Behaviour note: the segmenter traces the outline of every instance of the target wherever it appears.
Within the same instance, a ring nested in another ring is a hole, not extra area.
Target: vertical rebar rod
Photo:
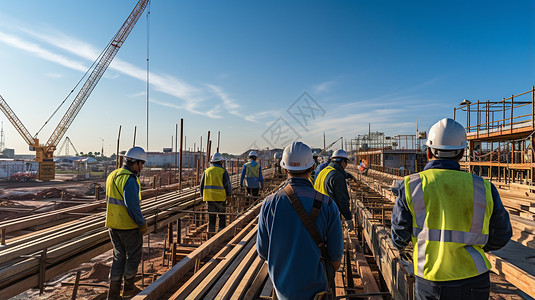
[[[180,143],[179,162],[179,184],[178,186],[180,191],[182,191],[182,173],[183,157],[182,152],[183,154],[183,118],[181,118],[180,124],[181,122],[180,131]]]

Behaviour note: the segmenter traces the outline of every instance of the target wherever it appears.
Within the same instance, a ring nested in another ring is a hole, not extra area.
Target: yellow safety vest
[[[225,189],[223,185],[223,175],[225,171],[222,167],[212,166],[204,171],[203,201],[226,201],[226,193]]]
[[[131,172],[123,168],[119,168],[111,173],[107,176],[106,187],[107,205],[105,227],[116,229],[124,229],[122,230],[139,228],[139,225],[134,222],[128,213],[125,203],[123,194],[126,183],[130,176],[134,175],[139,188],[139,198],[141,201],[141,191],[139,179]]]
[[[493,201],[491,191],[491,184],[487,180],[469,173],[456,170],[440,169],[430,169],[425,171],[407,176],[404,179],[406,197],[408,206],[413,216],[412,225],[413,258],[415,275],[431,281],[449,281],[470,278],[488,271],[492,267],[482,249],[488,239],[490,218],[493,210]]]
[[[331,171],[335,170],[335,168],[331,166],[327,166],[318,174],[315,180],[314,185],[314,189],[319,192],[329,197],[328,192],[325,184],[325,180],[327,176]]]
[[[258,163],[253,167],[251,164],[251,162],[249,162],[245,164],[246,167],[246,171],[245,178],[250,177],[259,177],[259,172],[260,164]]]

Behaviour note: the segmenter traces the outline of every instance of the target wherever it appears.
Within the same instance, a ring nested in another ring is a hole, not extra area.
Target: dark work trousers
[[[109,233],[113,247],[113,261],[110,273],[110,281],[120,281],[123,276],[126,280],[134,277],[137,272],[141,258],[143,239],[142,235],[139,232],[139,228],[129,230],[109,229]]]
[[[443,282],[439,282],[429,281],[419,277],[415,277],[415,289],[416,299],[436,299],[471,300],[485,300],[489,299],[490,291],[490,285],[489,272],[486,272],[475,277],[459,280]]]
[[[259,194],[259,188],[247,188],[247,193],[253,196],[258,196]]]
[[[208,230],[209,232],[213,232],[217,231],[215,229],[216,217],[219,216],[219,222],[218,231],[221,231],[226,225],[226,215],[222,214],[209,214],[209,219]],[[211,213],[225,213],[226,211],[226,201],[207,201],[208,208],[208,212]]]

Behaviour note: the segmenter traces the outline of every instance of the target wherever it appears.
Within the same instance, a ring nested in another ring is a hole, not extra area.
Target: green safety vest
[[[328,192],[325,184],[325,180],[327,176],[331,171],[335,170],[335,168],[331,166],[327,166],[318,174],[315,180],[314,185],[314,189],[319,192],[329,197]]]
[[[406,176],[404,180],[407,203],[413,217],[412,224],[412,242],[414,247],[413,258],[415,275],[431,281],[449,281],[474,277],[487,271],[492,267],[482,249],[488,239],[490,218],[493,210],[493,202],[490,182],[482,178],[469,173],[456,170],[440,169],[430,169],[425,171]]]
[[[245,178],[250,177],[259,177],[259,173],[260,165],[258,162],[254,167],[251,165],[251,162],[249,162],[245,164],[246,168],[246,171]]]
[[[111,173],[107,178],[106,185],[106,189],[107,205],[105,227],[116,229],[124,229],[122,230],[139,228],[139,225],[134,222],[128,213],[125,203],[123,194],[126,183],[130,176],[134,175],[139,187],[141,186],[138,178],[131,172],[123,168],[119,168]],[[139,198],[141,201],[141,188],[139,188]]]
[[[223,175],[226,170],[221,167],[212,166],[204,171],[203,201],[225,201],[227,196],[225,189],[223,185]]]

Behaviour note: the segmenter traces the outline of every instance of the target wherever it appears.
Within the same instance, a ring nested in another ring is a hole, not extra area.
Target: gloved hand
[[[346,228],[347,227],[349,231],[353,231],[354,230],[354,226],[353,221],[352,219],[348,220],[345,220],[346,224]]]
[[[405,249],[401,249],[400,251],[399,249],[399,254],[401,259],[404,260],[405,260],[409,262],[411,261],[411,256],[409,252]]]
[[[148,226],[146,222],[145,223],[145,224],[138,229],[140,234],[143,235],[147,233],[148,231]]]

